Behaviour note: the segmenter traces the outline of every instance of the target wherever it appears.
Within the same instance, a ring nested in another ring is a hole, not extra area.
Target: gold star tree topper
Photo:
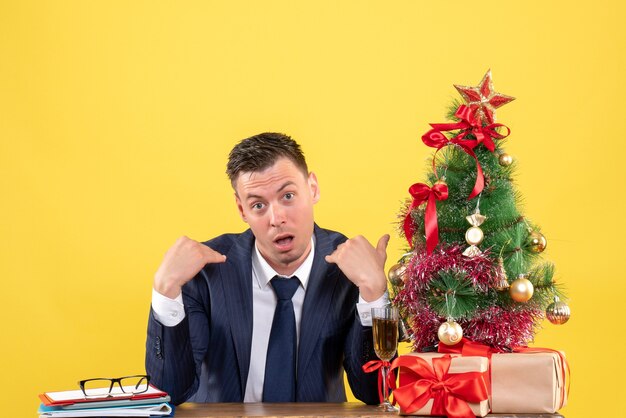
[[[464,98],[470,108],[474,110],[477,118],[483,123],[491,124],[495,122],[496,118],[496,109],[514,100],[514,97],[509,96],[495,92],[492,79],[491,70],[488,70],[481,81],[478,86],[474,87],[455,85],[454,86]]]

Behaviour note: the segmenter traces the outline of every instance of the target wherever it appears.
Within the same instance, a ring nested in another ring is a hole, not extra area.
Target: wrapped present
[[[491,409],[492,413],[555,413],[567,403],[566,378],[566,366],[564,354],[552,350],[542,349],[521,349],[523,352],[494,354],[491,357]]]
[[[546,348],[538,348],[518,347],[514,349],[514,353],[495,353],[492,348],[464,338],[461,342],[453,346],[438,346],[442,352],[460,354],[464,356],[487,356],[490,360],[490,377],[491,413],[554,413],[567,404],[566,380],[569,369],[565,356],[562,352]]]
[[[394,399],[400,407],[400,414],[407,415],[442,415],[455,418],[469,418],[477,416],[483,417],[489,412],[488,395],[488,358],[475,356],[471,357],[452,356],[448,354],[434,353],[411,353],[399,357],[392,362],[392,369],[399,368],[399,385],[393,392]]]

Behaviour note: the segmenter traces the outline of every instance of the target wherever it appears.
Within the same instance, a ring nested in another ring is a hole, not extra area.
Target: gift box
[[[397,388],[393,391],[394,399],[398,404],[401,415],[429,415],[464,416],[469,417],[478,416],[483,417],[489,413],[488,392],[488,371],[489,363],[487,357],[473,356],[463,356],[438,353],[411,353],[398,357],[392,364],[392,368],[399,368],[399,383]]]
[[[565,358],[563,354],[552,350],[529,349],[533,352],[505,353],[491,355],[491,413],[554,413],[564,406],[567,402]]]

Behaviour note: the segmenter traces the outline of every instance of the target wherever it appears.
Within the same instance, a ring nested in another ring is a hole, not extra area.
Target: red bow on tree
[[[471,108],[461,104],[454,115],[462,121],[448,124],[430,124],[433,129],[428,132],[438,132],[456,130],[463,130],[451,139],[463,140],[466,145],[472,149],[481,143],[492,152],[496,151],[493,139],[502,139],[507,137],[510,133],[510,129],[503,124],[493,123],[483,126],[480,120],[475,115],[475,108]],[[506,135],[501,134],[495,130],[500,127],[504,127],[507,131]],[[473,135],[476,139],[468,139],[469,135]]]
[[[403,412],[410,414],[422,408],[432,398],[433,404],[430,414],[440,416],[444,415],[453,418],[471,418],[476,416],[469,406],[468,402],[476,403],[488,399],[488,390],[481,372],[449,373],[451,358],[450,354],[443,357],[432,359],[432,368],[427,361],[417,356],[401,356],[392,362],[392,368],[403,367],[414,379],[412,383],[398,387],[394,391],[394,399],[401,407]]]
[[[425,133],[422,137],[423,142],[428,146],[437,148],[436,154],[439,150],[448,145],[456,145],[469,155],[476,161],[477,173],[476,181],[473,189],[468,198],[471,199],[478,195],[484,188],[484,176],[480,165],[473,149],[481,143],[492,152],[496,151],[493,139],[502,139],[506,137],[510,134],[509,128],[502,124],[493,123],[483,127],[481,122],[475,115],[475,109],[461,104],[454,115],[462,120],[456,123],[444,124],[430,124],[432,129]],[[451,138],[446,137],[443,132],[461,129],[460,133]],[[494,129],[498,127],[504,127],[507,131],[506,136],[499,133]],[[433,156],[433,170],[435,170],[435,156]],[[468,139],[469,135],[473,135],[475,139]]]
[[[427,249],[428,254],[432,253],[438,242],[438,228],[436,206],[436,200],[446,200],[448,196],[448,186],[443,182],[437,182],[431,187],[422,183],[418,183],[414,184],[409,188],[409,192],[413,198],[413,200],[410,206],[404,221],[404,229],[405,235],[410,246],[413,246],[412,242],[413,234],[411,212],[414,208],[427,201],[425,216],[425,226]]]

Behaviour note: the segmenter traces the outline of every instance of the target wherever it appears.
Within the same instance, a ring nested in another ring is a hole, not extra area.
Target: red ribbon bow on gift
[[[461,104],[454,115],[462,120],[456,123],[444,124],[430,124],[432,128],[422,136],[422,140],[426,145],[437,149],[433,158],[433,170],[435,170],[435,157],[437,152],[444,147],[450,145],[457,145],[475,160],[477,169],[477,177],[473,189],[468,198],[471,199],[478,195],[484,188],[484,177],[481,166],[473,150],[477,146],[481,143],[492,152],[496,151],[493,139],[502,139],[506,137],[510,134],[510,129],[502,124],[493,123],[483,127],[481,122],[475,115],[476,109]],[[460,129],[460,133],[449,139],[442,133],[448,131],[457,130]],[[495,129],[499,127],[504,127],[507,131],[506,135],[500,134]],[[468,135],[473,135],[476,139],[467,139]]]
[[[463,337],[461,341],[455,345],[449,346],[439,343],[438,352],[445,353],[461,354],[463,356],[478,356],[487,357],[490,363],[489,372],[485,377],[488,388],[491,390],[491,360],[492,354],[504,352],[503,350],[499,350],[494,348],[471,340]],[[511,352],[520,353],[553,353],[558,355],[559,359],[558,365],[561,375],[566,379],[571,375],[569,365],[565,356],[561,351],[545,348],[537,347],[535,348],[518,346],[513,348]],[[569,382],[568,380],[567,390],[565,384],[561,388],[561,407],[569,394]]]
[[[415,380],[411,383],[394,389],[394,399],[401,407],[404,412],[410,414],[420,409],[432,398],[433,402],[431,415],[444,415],[451,418],[472,418],[476,416],[469,406],[468,402],[476,403],[488,399],[487,388],[481,372],[470,372],[449,374],[451,355],[446,355],[440,358],[433,358],[431,367],[428,362],[417,356],[399,356],[392,364],[392,368],[402,367],[406,368],[407,372],[415,375]]]
[[[471,340],[464,337],[458,343],[453,345],[439,344],[438,347],[438,352],[443,353],[459,354],[463,356],[479,356],[488,358],[489,362],[489,371],[484,376],[487,387],[488,388],[489,396],[491,396],[491,360],[492,354],[499,352],[499,351],[491,347]]]
[[[382,404],[388,393],[383,393],[382,383],[383,381],[383,366],[388,368],[392,365],[389,361],[377,360],[372,360],[363,365],[362,368],[364,372],[369,373],[379,370],[378,377],[378,390],[380,403]],[[387,377],[387,391],[393,391],[396,387],[396,380],[395,373],[390,370]]]
[[[425,214],[425,226],[427,249],[428,254],[432,253],[438,242],[438,227],[436,207],[436,200],[446,200],[448,197],[448,186],[444,183],[436,183],[431,187],[422,183],[416,183],[409,188],[409,192],[413,198],[412,204],[410,206],[404,221],[404,230],[408,243],[412,247],[413,232],[411,226],[411,211],[422,203],[427,202]]]

